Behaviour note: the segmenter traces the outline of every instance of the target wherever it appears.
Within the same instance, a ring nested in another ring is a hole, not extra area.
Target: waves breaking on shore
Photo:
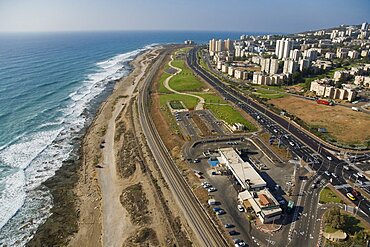
[[[70,159],[75,146],[74,140],[82,135],[81,131],[91,120],[86,113],[94,100],[103,93],[108,84],[127,75],[130,71],[129,62],[141,52],[150,49],[152,45],[126,53],[120,54],[107,60],[96,63],[96,70],[82,79],[79,87],[70,94],[65,104],[56,109],[44,109],[44,112],[36,113],[35,118],[40,114],[50,111],[56,111],[58,117],[50,121],[41,123],[35,130],[31,130],[23,135],[16,138],[11,142],[0,148],[0,245],[17,246],[24,246],[32,237],[40,225],[46,221],[52,207],[52,196],[47,187],[41,184],[53,176],[66,160]]]

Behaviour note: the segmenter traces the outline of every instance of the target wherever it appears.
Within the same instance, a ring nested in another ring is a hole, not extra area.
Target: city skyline
[[[164,1],[154,3],[147,0],[121,2],[116,0],[104,1],[97,0],[93,1],[82,0],[77,3],[71,0],[63,1],[58,1],[51,3],[44,0],[18,1],[6,1],[0,1],[0,32],[34,32],[67,31],[130,31],[136,30],[199,31],[221,31],[279,33],[290,33],[313,30],[346,24],[358,24],[369,20],[370,2],[365,0],[350,2],[342,0],[331,0],[323,2],[316,0],[305,2],[289,0],[276,1],[268,0],[256,3],[252,2],[248,3],[235,0],[230,1],[226,4],[218,0],[210,2],[182,1]]]

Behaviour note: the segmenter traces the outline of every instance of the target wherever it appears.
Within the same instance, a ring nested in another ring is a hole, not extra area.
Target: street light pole
[[[357,209],[355,215],[356,216],[358,212],[359,208],[359,207],[361,203],[364,199],[363,197],[358,204],[357,207]]]

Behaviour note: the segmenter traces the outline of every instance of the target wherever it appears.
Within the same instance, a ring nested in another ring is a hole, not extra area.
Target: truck
[[[354,111],[359,111],[361,110],[357,107],[352,107],[350,108]]]
[[[333,104],[335,103],[331,100],[330,100],[319,99],[315,101],[319,104],[321,104],[331,106],[335,105]]]
[[[291,213],[293,211],[294,205],[294,201],[289,200],[291,201],[288,202],[287,209],[287,213]]]

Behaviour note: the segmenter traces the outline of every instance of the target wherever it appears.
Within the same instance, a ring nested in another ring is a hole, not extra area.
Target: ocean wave
[[[79,87],[69,94],[69,99],[64,108],[59,110],[62,116],[40,124],[37,128],[38,132],[31,132],[14,140],[0,149],[0,163],[14,171],[12,175],[3,177],[0,181],[0,188],[4,185],[5,190],[0,191],[0,245],[21,246],[25,245],[35,232],[38,226],[44,222],[50,214],[51,198],[49,191],[40,190],[40,185],[54,174],[62,165],[63,161],[67,160],[74,147],[72,141],[86,124],[87,119],[84,113],[94,99],[101,94],[109,83],[122,77],[129,73],[129,62],[141,52],[151,48],[155,44],[126,53],[120,54],[104,61],[96,63],[96,72],[87,75]]]

